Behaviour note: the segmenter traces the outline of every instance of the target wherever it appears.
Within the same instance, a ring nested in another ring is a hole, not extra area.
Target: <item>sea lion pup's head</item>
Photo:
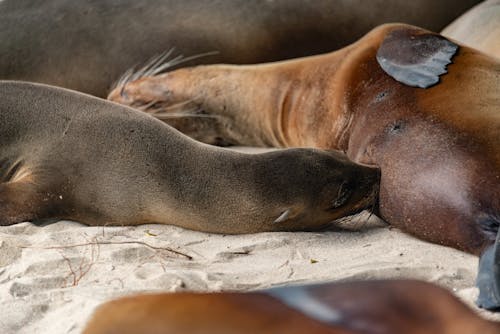
[[[254,187],[258,192],[258,207],[267,208],[261,212],[273,215],[272,219],[261,219],[265,221],[270,221],[270,225],[258,229],[276,231],[315,230],[327,227],[339,219],[359,213],[364,210],[375,211],[377,209],[380,174],[378,169],[353,163],[340,152],[299,148],[295,149],[278,150],[252,157],[249,167],[253,172],[253,178],[248,181],[248,187]],[[265,207],[274,203],[280,203],[278,212]],[[350,226],[343,221],[343,225]]]
[[[280,231],[310,231],[319,230],[333,226],[355,229],[364,226],[367,220],[365,215],[354,218],[352,216],[365,210],[373,212],[378,210],[379,169],[353,163],[341,152],[302,148],[278,150],[257,154],[245,154],[228,150],[215,149],[211,146],[205,145],[207,149],[221,153],[225,151],[226,160],[217,159],[218,170],[225,171],[217,177],[211,177],[211,193],[204,193],[196,186],[197,208],[203,207],[204,221],[203,226],[186,226],[194,229],[217,233],[235,234]],[[206,174],[205,169],[199,165],[198,170]]]

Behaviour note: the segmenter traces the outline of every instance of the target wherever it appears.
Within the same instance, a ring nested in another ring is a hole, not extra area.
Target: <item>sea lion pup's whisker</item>
[[[369,211],[369,215],[367,219],[365,220],[368,222],[372,216],[373,216],[376,209],[377,203],[377,196],[374,196],[372,203],[372,205]]]

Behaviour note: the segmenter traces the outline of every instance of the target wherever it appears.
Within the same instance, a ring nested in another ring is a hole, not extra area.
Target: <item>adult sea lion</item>
[[[490,55],[495,57],[500,58],[500,0],[487,0],[477,5],[455,20],[440,33],[447,37],[458,40],[464,44],[477,49]]]
[[[459,46],[441,36],[416,27],[398,24],[379,26],[356,43],[333,53],[289,61],[253,66],[237,66],[219,65],[188,68],[123,83],[109,95],[109,99],[161,114],[184,132],[180,119],[190,123],[190,129],[202,130],[208,115],[217,124],[216,131],[227,142],[249,145],[286,147],[303,146],[343,150],[355,162],[379,166],[381,170],[380,214],[384,220],[422,239],[456,248],[479,255],[495,241],[500,221],[500,61],[464,46]],[[171,107],[181,101],[188,101],[182,108],[195,107],[198,111],[183,113]],[[203,139],[203,133],[196,138]]]
[[[2,0],[0,4],[0,79],[33,81],[60,86],[104,97],[117,77],[127,69],[155,55],[173,47],[177,48],[179,54],[189,55],[217,51],[217,55],[197,60],[198,63],[210,62],[253,63],[278,60],[331,51],[354,41],[376,25],[388,22],[404,22],[421,26],[438,31],[480,0],[422,0],[410,2],[403,0],[372,0],[361,3],[348,0],[317,0],[313,1],[291,0],[258,1],[238,0],[225,1],[215,0],[150,0],[146,1],[128,0],[94,0],[78,1],[56,0],[37,1],[25,0]]]
[[[3,81],[0,85],[1,104],[0,109],[0,226],[28,220],[51,218],[75,220],[92,225],[105,224],[130,225],[148,223],[165,223],[202,231],[222,233],[242,233],[284,230],[310,230],[324,227],[334,220],[372,206],[376,195],[379,173],[377,169],[356,165],[339,153],[305,149],[295,149],[258,154],[245,154],[214,147],[194,141],[154,118],[129,108],[76,92],[37,84]]]
[[[500,332],[500,324],[481,318],[448,291],[428,283],[406,280],[372,281],[284,287],[259,292],[243,293],[186,293],[143,295],[123,298],[106,303],[98,308],[85,329],[84,334],[142,333],[146,334],[161,333],[183,333],[187,334],[202,333],[267,333],[362,334],[495,334]]]
[[[380,213],[388,222],[424,239],[478,254],[495,239],[500,217],[500,121],[498,112],[500,105],[500,62],[467,47],[459,47],[438,35],[412,26],[393,24],[379,27],[354,44],[333,53],[289,61],[252,66],[213,65],[182,69],[121,84],[108,96],[112,100],[154,112],[159,110],[168,122],[184,116],[191,123],[204,123],[208,115],[223,131],[218,135],[228,142],[247,145],[284,147],[303,146],[343,150],[354,161],[380,166],[382,171],[380,202]],[[419,84],[435,86],[425,89],[398,82],[379,65],[377,55],[390,71],[397,71],[398,61],[402,64],[399,74]],[[442,69],[432,67],[431,56],[435,56],[438,66],[453,61],[448,67],[449,73],[440,77],[432,73]],[[198,108],[196,112],[182,114],[181,110],[190,106]],[[418,73],[418,66],[430,71],[429,75]],[[179,109],[169,109],[182,101],[188,101]],[[406,57],[415,64],[405,67]],[[414,70],[415,74],[404,69]]]
[[[493,245],[500,223],[500,61],[468,47],[458,45],[441,36],[412,26],[393,24],[377,28],[353,45],[329,54],[283,62],[252,66],[215,65],[183,69],[160,75],[141,78],[133,82],[123,82],[109,95],[110,99],[155,113],[182,130],[197,130],[197,139],[223,138],[225,142],[262,146],[307,146],[343,150],[355,162],[379,166],[381,170],[380,214],[387,222],[422,239],[460,249],[475,254],[499,254],[500,245]],[[482,270],[491,273],[479,286],[492,286],[491,300],[479,303],[489,308],[500,308],[500,254],[484,263]],[[188,101],[180,108],[195,107],[196,111],[183,113],[173,107],[181,101]],[[206,123],[207,116],[211,116],[212,123]]]

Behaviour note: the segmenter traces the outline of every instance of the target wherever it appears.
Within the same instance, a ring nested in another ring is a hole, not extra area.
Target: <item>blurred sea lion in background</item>
[[[438,31],[475,4],[479,0],[421,0],[417,1],[391,0],[354,1],[348,0],[317,0],[313,1],[291,0],[258,1],[238,0],[227,1],[213,0],[150,0],[146,1],[128,0],[96,0],[78,1],[56,0],[37,1],[25,0],[2,0],[0,4],[0,79],[20,80],[44,83],[69,88],[105,98],[113,83],[126,70],[154,56],[174,47],[177,53],[189,56],[216,50],[216,55],[197,59],[195,63],[254,63],[280,60],[331,51],[351,43],[377,25],[387,22],[403,22]]]
[[[371,281],[283,287],[258,292],[240,293],[189,293],[185,292],[135,296],[122,298],[101,305],[90,320],[83,334],[168,334],[172,333],[194,334],[225,333],[252,334],[256,333],[283,334],[301,333],[322,334],[495,334],[500,333],[500,324],[481,318],[449,292],[432,284],[409,280]]]
[[[474,48],[494,57],[500,58],[500,0],[487,0],[472,8],[450,24],[441,33],[442,35],[457,40],[466,45]]]

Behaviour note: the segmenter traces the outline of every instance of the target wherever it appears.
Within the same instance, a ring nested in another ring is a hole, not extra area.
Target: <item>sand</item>
[[[473,286],[478,262],[476,257],[452,249],[423,242],[388,227],[365,228],[361,231],[328,231],[319,233],[266,233],[234,236],[201,233],[171,226],[145,225],[134,227],[90,227],[72,222],[63,221],[41,227],[28,222],[0,229],[0,333],[79,333],[90,315],[98,304],[111,298],[146,291],[176,291],[187,290],[208,291],[260,289],[278,285],[362,279],[411,277],[430,281],[449,288],[471,304],[478,293]]]

